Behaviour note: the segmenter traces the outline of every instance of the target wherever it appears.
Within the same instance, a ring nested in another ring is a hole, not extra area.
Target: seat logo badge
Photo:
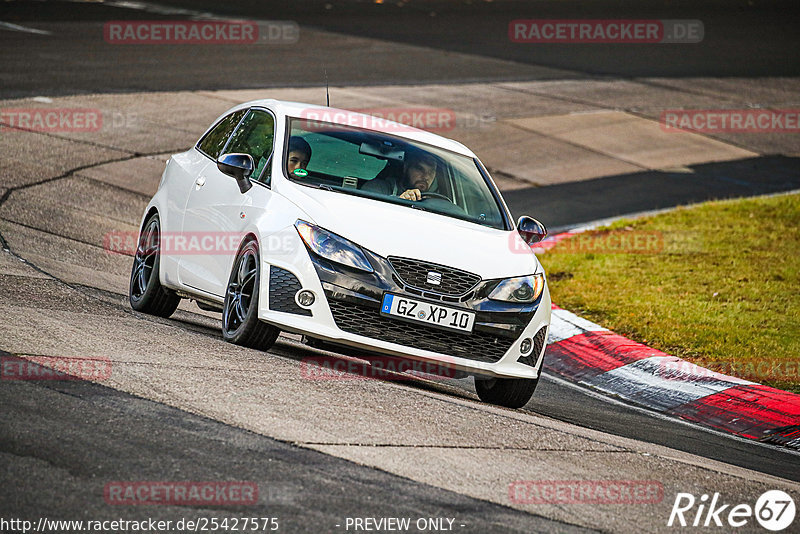
[[[442,278],[442,274],[434,271],[429,271],[427,274],[426,283],[433,285],[441,285]]]

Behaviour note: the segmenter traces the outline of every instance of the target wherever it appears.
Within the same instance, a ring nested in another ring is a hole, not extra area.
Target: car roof
[[[382,118],[377,123],[371,115],[353,111],[311,104],[271,99],[262,99],[244,103],[233,109],[257,106],[267,107],[277,113],[285,116],[303,118],[312,118],[327,122],[338,124],[355,126],[397,136],[403,138],[440,147],[472,158],[476,157],[474,153],[460,142],[417,128]]]

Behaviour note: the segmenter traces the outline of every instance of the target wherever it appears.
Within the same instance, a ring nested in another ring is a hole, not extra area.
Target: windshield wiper
[[[302,185],[319,189],[322,189],[328,191],[335,191],[332,186],[331,186],[327,184],[318,184],[311,182],[303,182],[295,181],[295,183],[299,183]]]
[[[429,212],[430,210],[418,204],[414,203],[413,203],[409,206],[413,209]]]

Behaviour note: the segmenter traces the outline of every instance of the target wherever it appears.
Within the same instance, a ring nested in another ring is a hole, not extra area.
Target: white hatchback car
[[[157,192],[145,209],[130,281],[130,303],[135,310],[166,317],[174,312],[181,298],[194,299],[201,308],[221,312],[225,340],[266,351],[275,341],[280,330],[302,334],[313,342],[347,346],[394,357],[445,364],[474,377],[477,392],[482,401],[519,408],[530,400],[539,378],[551,315],[551,303],[544,271],[529,245],[546,237],[544,225],[527,216],[515,222],[487,171],[475,155],[462,144],[422,130],[354,112],[272,100],[259,100],[235,106],[217,119],[191,150],[170,157]]]

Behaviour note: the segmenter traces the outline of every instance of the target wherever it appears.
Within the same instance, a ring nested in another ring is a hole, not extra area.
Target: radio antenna
[[[328,84],[327,69],[324,69],[325,74],[326,92],[326,107],[330,107],[329,89]]]

